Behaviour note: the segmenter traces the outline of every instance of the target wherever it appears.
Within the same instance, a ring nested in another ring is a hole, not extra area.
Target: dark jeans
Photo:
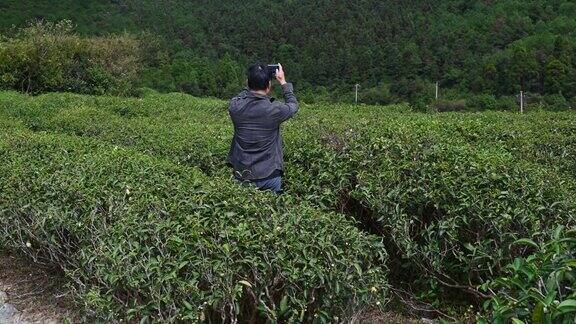
[[[257,187],[258,189],[263,190],[270,190],[276,193],[277,194],[282,194],[281,183],[282,176],[278,176],[276,177],[264,180],[248,181],[242,181],[242,184],[247,185],[253,185]]]

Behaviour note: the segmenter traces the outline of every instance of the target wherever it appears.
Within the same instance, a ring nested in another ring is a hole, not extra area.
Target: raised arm
[[[273,104],[274,114],[274,118],[280,122],[282,122],[290,118],[295,115],[298,111],[299,107],[298,102],[294,93],[293,86],[291,83],[286,82],[284,72],[281,64],[279,64],[279,68],[276,72],[276,78],[282,86],[283,95],[284,99],[284,103],[276,102]]]

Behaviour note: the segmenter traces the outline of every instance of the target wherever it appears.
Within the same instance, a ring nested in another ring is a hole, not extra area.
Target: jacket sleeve
[[[272,103],[272,118],[276,121],[280,123],[285,121],[292,117],[297,113],[299,109],[299,105],[293,91],[293,87],[291,83],[287,83],[282,86],[283,89],[284,103],[278,102],[276,101]]]

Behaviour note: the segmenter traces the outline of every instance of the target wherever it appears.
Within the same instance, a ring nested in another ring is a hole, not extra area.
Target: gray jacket
[[[254,93],[246,89],[241,92],[235,97],[230,100],[229,113],[234,125],[234,133],[228,158],[228,162],[234,169],[235,177],[242,180],[256,180],[265,179],[276,173],[283,173],[283,144],[280,129],[280,124],[295,115],[298,110],[298,103],[293,91],[292,83],[286,83],[283,88],[284,103],[276,101],[272,98]]]

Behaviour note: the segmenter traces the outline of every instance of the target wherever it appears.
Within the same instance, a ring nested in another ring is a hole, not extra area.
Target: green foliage
[[[446,100],[438,100],[432,103],[432,105],[433,109],[439,112],[459,111],[463,111],[467,109],[467,102],[463,100],[454,100],[450,101]]]
[[[480,283],[501,271],[501,264],[510,260],[517,252],[507,247],[514,240],[541,230],[540,240],[546,240],[549,234],[548,229],[560,224],[574,224],[574,208],[570,192],[565,191],[560,182],[560,178],[541,169],[512,159],[510,155],[496,150],[465,146],[454,146],[422,134],[420,140],[397,138],[375,138],[368,142],[363,140],[370,147],[368,151],[353,147],[349,156],[352,161],[357,161],[354,188],[350,195],[368,208],[379,226],[405,260],[404,267],[415,267],[419,273],[446,287],[474,288]],[[556,187],[550,187],[548,183],[557,183]],[[368,160],[362,156],[374,156]]]
[[[560,94],[554,94],[556,95],[551,95],[544,97],[544,100],[546,104],[554,110],[566,110],[570,108],[570,105],[568,101]]]
[[[429,302],[440,299],[443,293],[455,290],[470,296],[481,296],[477,286],[505,271],[505,265],[527,252],[510,246],[517,239],[538,234],[534,239],[540,245],[550,238],[556,225],[574,226],[574,194],[576,175],[576,126],[571,112],[554,113],[536,112],[523,115],[492,112],[477,114],[450,113],[430,115],[410,113],[407,105],[380,107],[375,106],[318,104],[304,105],[297,118],[283,127],[286,150],[286,196],[298,203],[311,204],[322,210],[342,212],[357,220],[361,229],[383,236],[388,253],[395,254],[388,267],[400,281],[416,283]],[[224,165],[233,129],[228,120],[225,101],[199,99],[180,94],[162,95],[151,93],[140,99],[50,94],[33,98],[11,94],[0,102],[4,114],[20,120],[29,127],[38,130],[92,138],[123,147],[128,147],[174,164],[198,168],[213,177],[230,177],[230,170]]]
[[[80,34],[98,36],[128,31],[139,35],[142,31],[159,38],[153,42],[144,41],[141,47],[144,52],[145,72],[140,85],[168,92],[177,90],[203,96],[228,96],[243,80],[236,77],[251,61],[284,62],[289,79],[297,83],[298,89],[312,93],[322,85],[329,93],[329,98],[338,98],[344,93],[348,94],[343,101],[353,101],[353,85],[360,82],[367,91],[366,103],[385,103],[388,96],[377,90],[383,84],[389,85],[392,97],[415,103],[414,99],[426,97],[421,106],[430,104],[434,90],[427,85],[440,81],[442,92],[458,91],[463,99],[471,94],[490,94],[496,97],[518,95],[520,90],[547,95],[560,93],[568,99],[576,97],[576,43],[575,39],[576,23],[573,18],[574,4],[568,0],[550,1],[546,0],[481,2],[464,2],[460,0],[449,0],[433,3],[421,0],[411,2],[371,0],[354,3],[340,0],[304,3],[300,1],[273,2],[261,0],[240,2],[229,0],[200,3],[179,0],[173,1],[132,0],[80,4],[71,0],[16,1],[4,0],[0,13],[0,32],[10,36],[12,26],[22,27],[32,19],[42,18],[48,21],[71,19],[77,23]],[[204,59],[203,65],[209,72],[192,63],[189,57]],[[231,74],[222,73],[222,66],[235,66],[224,70]],[[208,86],[200,88],[203,77]]]
[[[29,93],[36,93],[52,91],[65,91],[83,93],[109,93],[125,94],[131,91],[141,65],[139,61],[139,43],[135,38],[127,35],[102,37],[84,38],[74,34],[72,24],[68,21],[62,21],[56,24],[37,22],[18,32],[15,36],[0,40],[0,88],[17,90]]]
[[[498,97],[495,109],[497,110],[508,111],[518,111],[519,109],[519,104],[517,98],[513,96],[503,96],[499,98]]]
[[[515,97],[507,96],[497,98],[492,95],[481,94],[479,95],[473,95],[464,100],[435,100],[432,104],[433,109],[438,112],[461,111],[485,111],[489,110],[512,111],[519,110],[519,104]]]
[[[322,212],[305,204],[294,205],[289,197],[285,199],[243,188],[226,178],[210,179],[194,168],[181,167],[134,151],[92,140],[60,135],[33,134],[26,131],[3,131],[0,137],[0,152],[3,162],[0,168],[0,247],[19,251],[37,260],[61,266],[68,277],[79,303],[92,315],[107,320],[215,321],[256,320],[327,322],[335,316],[345,319],[366,307],[376,308],[386,302],[387,283],[384,265],[386,253],[377,237],[363,234],[341,214]]]
[[[473,109],[482,111],[483,110],[496,110],[497,106],[497,99],[492,95],[475,95],[477,96],[472,96],[466,100],[466,105],[469,107]]]
[[[359,95],[360,102],[368,104],[374,104],[372,105],[378,104],[383,105],[392,103],[394,100],[391,94],[388,86],[384,85],[381,85],[376,87],[370,88],[362,91]]]
[[[484,318],[481,322],[504,323],[511,321],[526,323],[573,323],[576,319],[576,232],[559,226],[550,241],[539,244],[530,239],[521,239],[512,244],[517,247],[531,252],[529,255],[516,259],[507,266],[503,276],[487,283],[483,287],[494,295],[483,306],[490,314],[490,318]]]

